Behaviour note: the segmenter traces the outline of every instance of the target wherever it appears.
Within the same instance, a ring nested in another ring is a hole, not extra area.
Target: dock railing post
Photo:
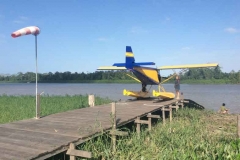
[[[74,150],[75,150],[75,144],[74,143],[70,143],[70,145],[69,149]],[[76,158],[77,157],[70,155],[70,160],[76,160]]]
[[[181,93],[181,108],[184,108],[184,96],[182,92]]]
[[[238,133],[238,138],[240,138],[240,115],[238,115],[237,118],[237,133],[238,131],[237,135]]]
[[[151,124],[151,119],[153,118],[149,117],[148,117],[148,129],[150,132],[152,127]],[[148,113],[148,114],[150,117],[151,113]]]
[[[136,130],[138,135],[140,135],[140,125],[142,124],[138,123],[137,122],[137,126]],[[140,121],[140,117],[137,117],[137,121]]]
[[[75,149],[76,147],[77,146],[73,143],[70,143],[69,148],[66,153],[66,154],[70,156],[70,160],[76,160],[76,157],[91,158],[92,158],[92,153],[87,151],[79,150]]]
[[[165,126],[165,106],[162,107],[162,113],[163,123]]]
[[[112,129],[114,133],[116,130],[116,102],[112,102],[112,121],[113,125],[112,123]],[[112,142],[113,152],[116,152],[116,134],[112,134]]]
[[[88,97],[88,101],[89,107],[91,107],[95,106],[95,96],[93,95],[89,95]]]
[[[40,107],[40,94],[37,94],[37,102],[36,115],[36,119],[39,119],[41,115],[40,112],[41,112]]]
[[[170,122],[172,122],[172,105],[170,105],[169,108],[169,112]]]

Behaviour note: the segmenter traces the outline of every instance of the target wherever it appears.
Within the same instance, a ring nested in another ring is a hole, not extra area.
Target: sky
[[[125,54],[126,46],[131,46],[135,57],[135,62],[154,61],[157,67],[169,65],[209,63],[211,62],[219,64],[223,72],[240,71],[240,0],[164,0],[60,0],[23,0],[19,1],[15,0],[2,0],[0,4],[0,74],[16,74],[20,72],[35,72],[35,38],[32,34],[16,38],[11,38],[11,33],[22,28],[30,26],[38,26],[42,32],[37,36],[38,66],[38,73],[59,72],[63,72],[68,71],[82,73],[95,72],[99,66],[110,66],[116,62],[120,63],[125,61]],[[168,74],[173,71],[164,73]]]

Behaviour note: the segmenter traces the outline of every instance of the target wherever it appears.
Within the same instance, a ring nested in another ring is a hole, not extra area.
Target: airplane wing
[[[206,64],[195,64],[183,65],[179,65],[165,66],[159,67],[156,69],[160,70],[175,69],[181,69],[196,68],[203,68],[210,67],[214,67],[218,66],[218,63],[210,63]]]
[[[126,67],[122,67],[112,66],[103,66],[101,67],[100,67],[96,70],[126,70]]]

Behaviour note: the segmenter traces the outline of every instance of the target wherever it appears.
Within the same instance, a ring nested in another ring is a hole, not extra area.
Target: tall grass
[[[164,159],[168,160],[201,159],[240,159],[240,140],[236,139],[236,121],[232,125],[227,124],[223,126],[224,130],[217,132],[218,128],[221,123],[221,116],[220,116],[213,112],[190,109],[183,109],[175,112],[173,122],[163,125],[161,121],[155,126],[153,128],[151,132],[143,129],[139,137],[135,132],[131,133],[129,137],[119,138],[117,142],[117,148],[116,152],[112,152],[110,138],[107,134],[103,134],[97,138],[92,140],[81,146],[79,146],[79,149],[91,151],[95,159],[110,160],[153,160]],[[227,119],[232,122],[231,117],[222,117],[222,120]],[[234,124],[235,128],[225,129]],[[215,121],[216,115],[220,120]]]
[[[35,107],[36,105],[35,96],[29,95],[19,96],[15,96],[1,95],[0,98],[0,123],[5,123],[24,119],[31,118],[35,117]],[[40,103],[41,107],[41,116],[45,116],[51,114],[62,112],[69,110],[87,107],[88,105],[88,95],[77,95],[69,96],[71,95],[59,96],[52,96],[46,95],[41,97]],[[110,100],[106,98],[104,99],[99,97],[95,97],[95,105],[103,104],[111,102]]]

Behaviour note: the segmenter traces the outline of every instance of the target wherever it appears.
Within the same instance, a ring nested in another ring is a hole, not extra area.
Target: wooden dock
[[[67,112],[50,115],[37,119],[30,119],[4,124],[0,124],[0,160],[15,160],[38,159],[45,159],[62,152],[68,150],[70,142],[77,145],[83,143],[87,140],[96,136],[102,132],[110,130],[112,126],[111,117],[111,103],[106,105],[103,105],[68,111]],[[121,126],[134,121],[149,114],[159,110],[164,106],[175,104],[181,102],[174,99],[169,101],[144,100],[136,101],[129,101],[116,103],[116,115],[117,127]]]

